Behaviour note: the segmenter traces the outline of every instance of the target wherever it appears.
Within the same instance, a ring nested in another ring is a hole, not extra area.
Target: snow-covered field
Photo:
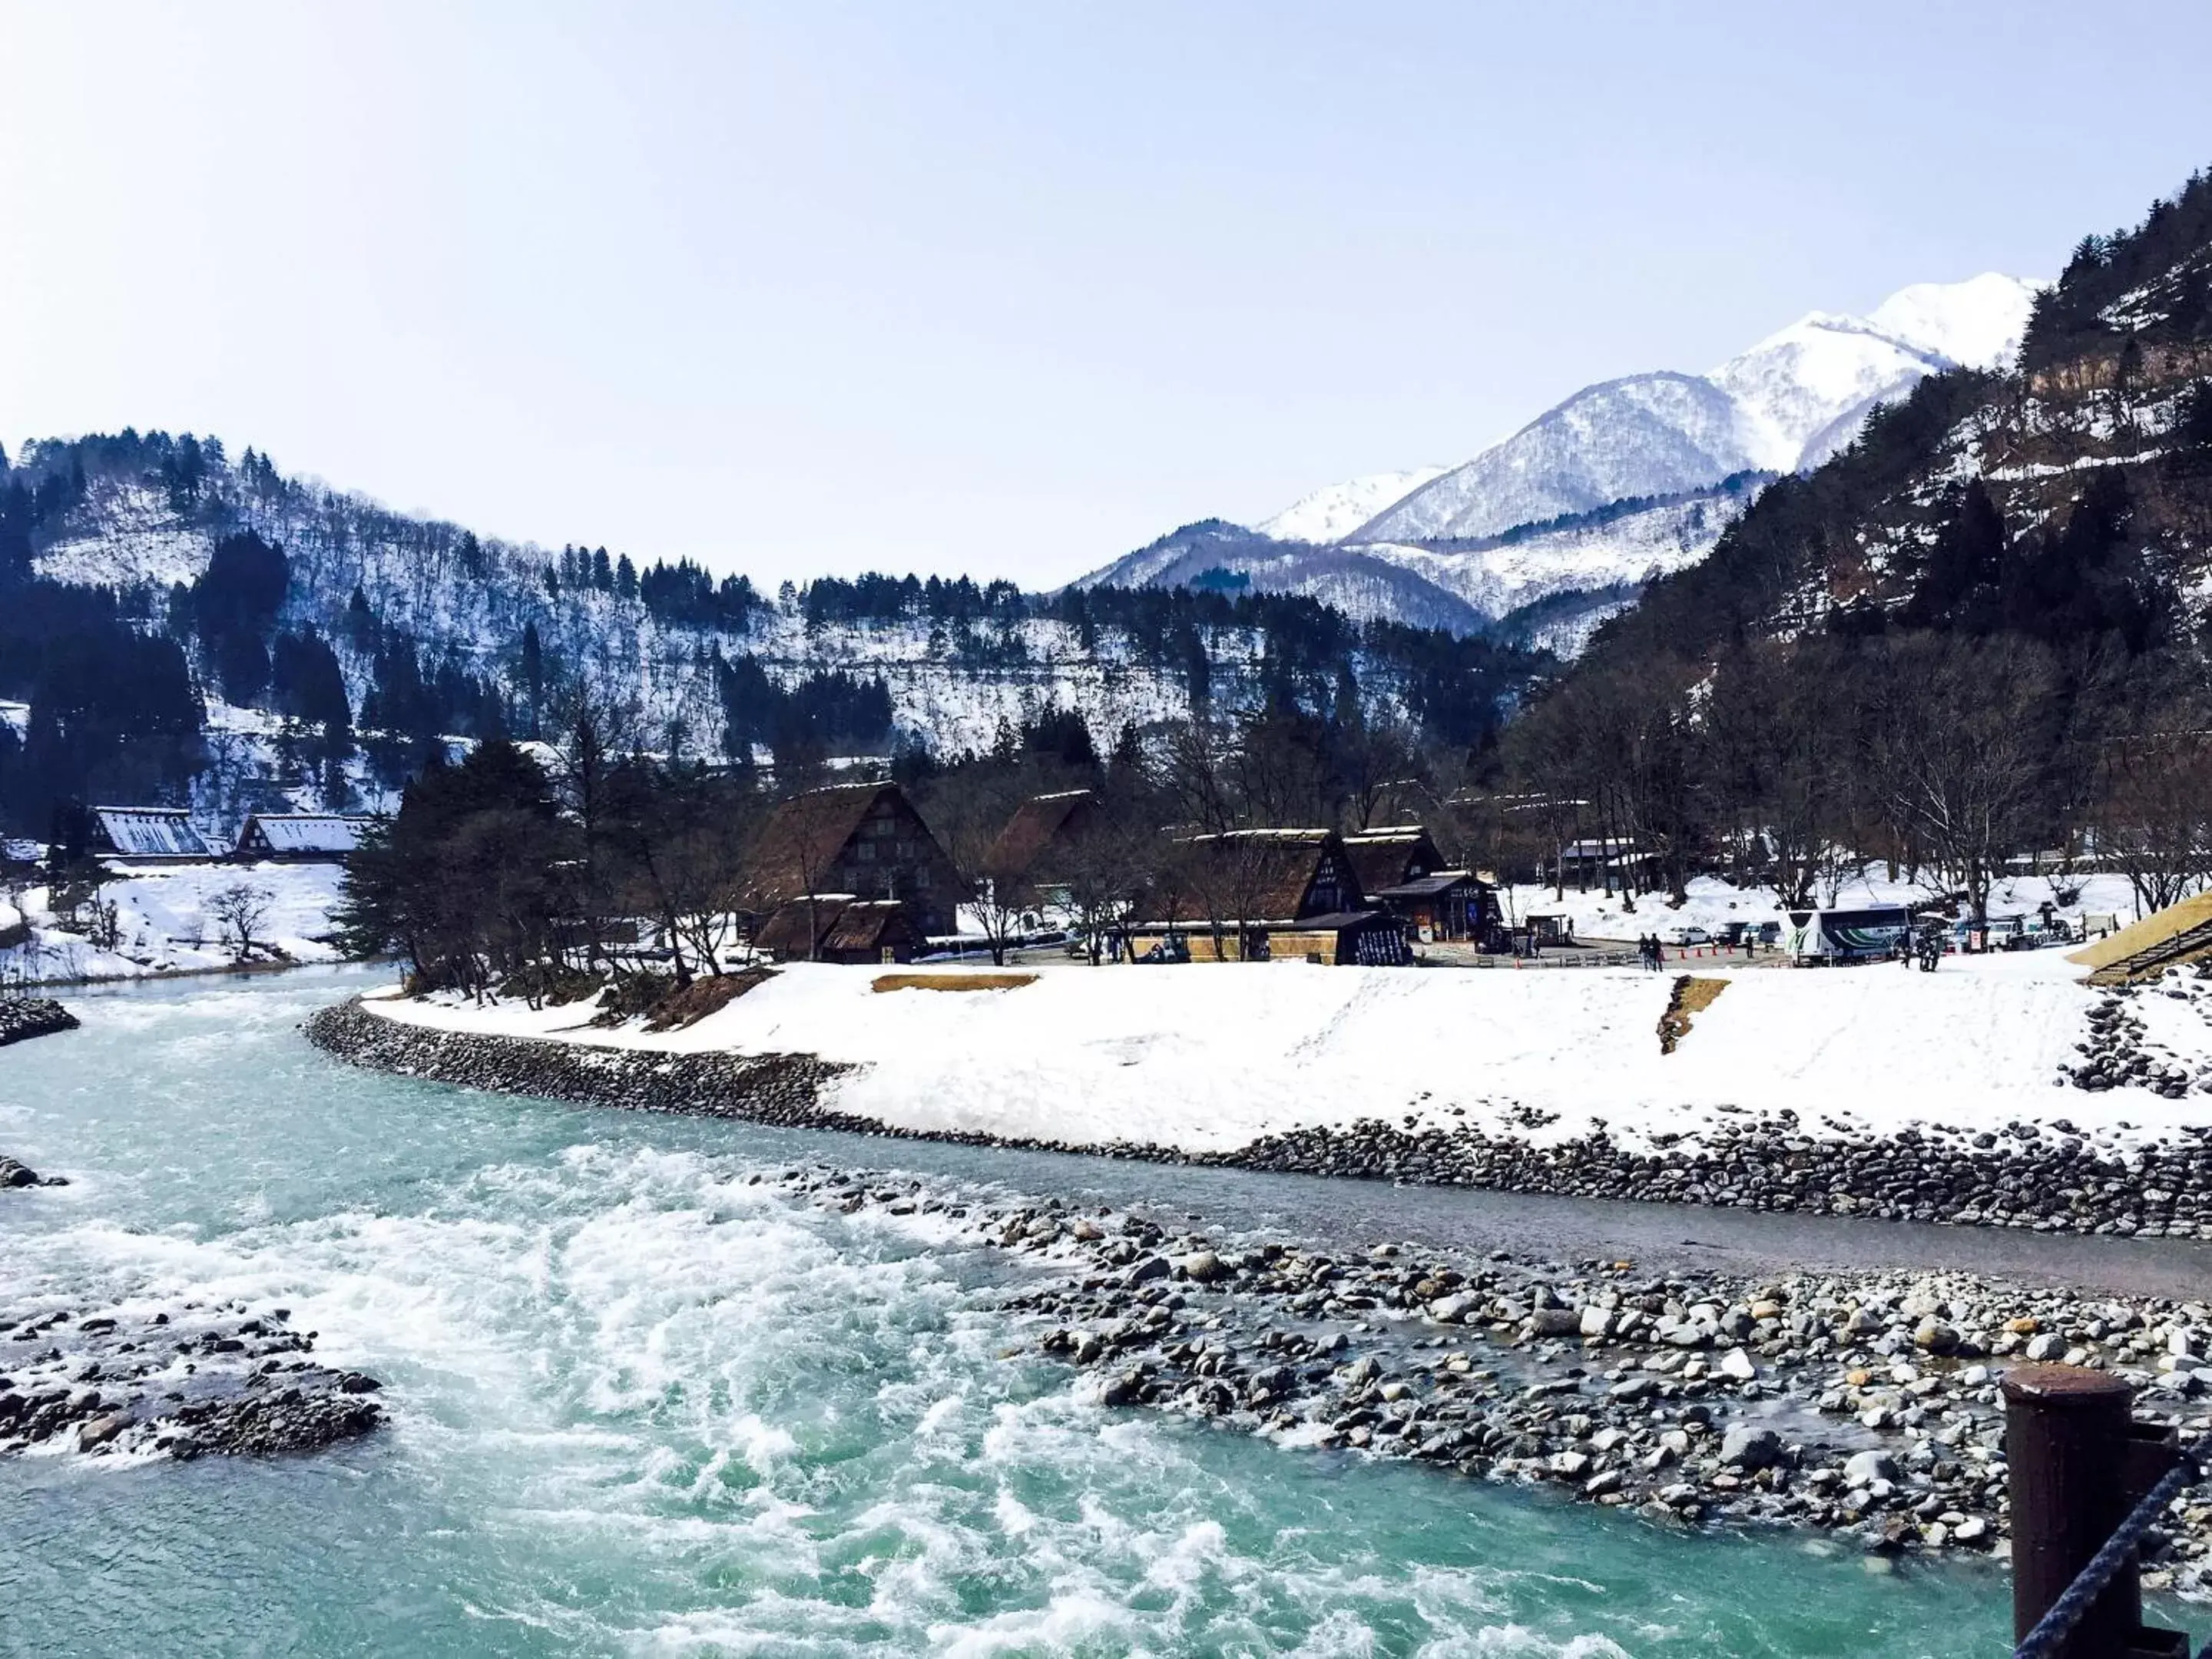
[[[1979,1131],[2023,1118],[2069,1118],[2106,1144],[2130,1145],[2212,1115],[2207,1096],[2170,1101],[2133,1088],[2094,1095],[2052,1086],[2057,1065],[2072,1059],[2094,998],[2058,951],[1948,960],[1934,975],[1891,968],[1738,970],[1673,1054],[1662,1054],[1656,1030],[1674,976],[1623,969],[1520,972],[1266,966],[1047,967],[1031,984],[997,991],[872,991],[873,969],[799,963],[690,1030],[659,1036],[587,1029],[588,1009],[380,1000],[368,1005],[388,1019],[426,1026],[666,1051],[805,1052],[859,1065],[830,1103],[896,1125],[1095,1144],[1128,1140],[1221,1150],[1291,1128],[1380,1118],[1410,1127],[1464,1125],[1553,1142],[1605,1127],[1624,1145],[1749,1123],[1747,1114],[1793,1108],[1806,1134],[1883,1135],[1916,1121]],[[2194,1066],[2212,1061],[2212,994],[2137,999],[2155,1037]]]
[[[1571,916],[1577,938],[1631,940],[1653,931],[1669,939],[1676,929],[1698,926],[1714,934],[1730,921],[1788,921],[1771,888],[1739,888],[1717,877],[1698,877],[1686,884],[1686,903],[1670,908],[1663,894],[1641,894],[1630,911],[1618,894],[1608,896],[1597,887],[1583,892],[1570,883],[1560,897],[1551,886],[1511,885],[1499,896],[1510,920],[1534,915]],[[2138,907],[2124,876],[2099,874],[2062,878],[2027,875],[1999,880],[1992,888],[1989,909],[1992,918],[2021,916],[2038,921],[2045,902],[2078,933],[2083,916],[2117,915],[2123,926],[2138,918]],[[1930,884],[1890,878],[1879,863],[1840,883],[1834,902],[1840,908],[1924,904],[1936,896]],[[2061,890],[2076,890],[2071,904],[2060,904]]]
[[[29,921],[32,936],[27,943],[0,951],[0,982],[130,979],[159,973],[217,969],[234,965],[238,955],[211,913],[210,900],[221,890],[243,884],[267,894],[267,911],[254,935],[256,962],[271,960],[269,947],[299,963],[332,961],[338,953],[325,941],[342,871],[337,864],[221,864],[150,867],[111,860],[119,878],[101,889],[100,898],[117,905],[117,949],[103,950],[85,934],[64,930],[49,908],[47,889],[33,885],[13,896],[0,895],[0,930],[19,919]]]

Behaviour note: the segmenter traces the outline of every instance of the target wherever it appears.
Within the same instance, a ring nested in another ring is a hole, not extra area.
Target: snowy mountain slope
[[[2018,356],[2034,296],[2045,284],[1990,272],[1954,284],[1913,284],[1892,295],[1869,314],[1869,320],[1880,331],[1964,366],[1993,370],[2008,365]]]
[[[1743,475],[1729,485],[1692,493],[1626,514],[1594,513],[1558,526],[1468,542],[1427,545],[1381,543],[1360,544],[1365,551],[1413,572],[1493,618],[1554,595],[1644,582],[1701,560],[1764,481],[1762,475]]]
[[[1214,520],[1179,530],[1079,584],[1084,586],[1206,586],[1300,594],[1319,600],[1362,621],[1380,618],[1463,633],[1480,632],[1489,617],[1450,590],[1437,586],[1424,571],[1390,556],[1390,549],[1332,546],[1285,541]]]
[[[1898,340],[1860,319],[1814,313],[1799,320],[1712,371],[1708,379],[1728,396],[1736,412],[1736,434],[1747,463],[1778,473],[1800,470],[1814,438],[1832,445],[1844,427],[1852,431],[1872,407],[1901,396],[1927,375],[1951,366],[1948,359]]]
[[[1632,376],[1579,392],[1515,434],[1382,512],[1346,540],[1401,541],[1494,534],[1520,522],[1588,508],[1621,496],[1668,493],[1708,483],[1746,468],[1791,471],[1818,462],[1876,404],[1901,396],[1926,375],[1954,365],[1990,368],[2016,352],[2038,284],[1988,273],[1960,284],[1918,284],[1891,296],[1869,319],[1811,313],[1703,376],[1664,374]]]
[[[1283,541],[1327,543],[1346,538],[1385,509],[1450,469],[1441,465],[1369,475],[1320,489],[1252,527],[1261,533]]]
[[[348,613],[356,589],[384,631],[404,630],[422,650],[426,672],[444,662],[503,686],[517,683],[526,628],[536,629],[545,659],[634,707],[652,745],[714,751],[725,724],[709,654],[750,657],[782,688],[840,670],[885,687],[896,736],[952,750],[989,747],[1002,720],[1018,727],[1050,705],[1074,711],[1098,734],[1182,715],[1192,707],[1186,667],[1146,659],[1115,629],[1083,630],[1039,614],[948,629],[915,617],[854,622],[809,618],[801,602],[763,599],[738,627],[671,623],[634,598],[572,586],[549,592],[547,570],[559,561],[541,548],[470,535],[458,526],[399,515],[363,497],[302,482],[252,477],[215,450],[197,497],[181,505],[161,479],[134,465],[90,468],[82,498],[34,541],[33,570],[48,580],[120,589],[137,614],[161,627],[172,588],[199,578],[224,536],[251,529],[283,550],[290,570],[281,624],[313,627],[333,647],[356,715],[364,710],[375,670]],[[1360,617],[1433,615],[1437,624],[1468,633],[1479,623],[1462,601],[1382,561],[1329,550],[1322,568],[1257,585],[1345,604]],[[230,709],[210,692],[206,700],[210,744],[236,763],[210,770],[210,791],[262,777],[283,721],[263,711]],[[1205,639],[1212,695],[1231,708],[1257,694],[1264,639],[1238,628],[1207,628]],[[1241,546],[1285,547],[1239,527],[1214,523],[1163,538],[1151,564],[1197,574]],[[234,821],[234,805],[195,796],[218,819]],[[40,465],[36,444],[26,447],[23,465]]]
[[[1420,489],[1369,521],[1350,540],[1364,544],[1492,536],[1516,526],[1589,511],[1624,497],[1671,493],[1703,485],[1753,465],[1739,436],[1738,409],[1724,391],[1697,375],[1662,373],[1632,376],[1583,389],[1506,441]]]
[[[1084,578],[1083,584],[1175,585],[1219,569],[1280,591],[1328,592],[1364,615],[1375,606],[1412,605],[1405,618],[1443,626],[1433,592],[1461,599],[1485,622],[1559,594],[1613,591],[1698,561],[1750,496],[1742,481],[1811,468],[1850,442],[1872,409],[1902,398],[1927,376],[1956,366],[1994,368],[2015,356],[2039,284],[1990,272],[1959,283],[1912,285],[1890,296],[1867,318],[1810,313],[1702,376],[1662,370],[1589,386],[1457,468],[1365,476],[1317,491],[1249,531],[1215,520],[1204,556],[1168,538]],[[1332,550],[1396,566],[1424,586],[1396,589]],[[1381,503],[1356,526],[1346,522],[1369,502]]]

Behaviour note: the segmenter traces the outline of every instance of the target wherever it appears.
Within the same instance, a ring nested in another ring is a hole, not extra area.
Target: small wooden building
[[[756,948],[779,962],[811,961],[848,964],[874,964],[911,962],[921,941],[903,902],[860,899],[844,894],[794,900],[778,908],[763,924],[755,939]]]
[[[1559,851],[1555,879],[1561,883],[1571,882],[1585,891],[1594,884],[1650,881],[1657,873],[1658,856],[1620,838],[1590,838],[1567,842]]]
[[[182,809],[96,806],[92,809],[91,851],[96,854],[113,856],[145,863],[177,864],[211,861],[215,855]]]
[[[1486,939],[1501,920],[1500,908],[1492,886],[1464,870],[1443,870],[1372,891],[1370,898],[1398,918],[1413,937],[1425,942]]]
[[[1331,965],[1357,962],[1390,964],[1411,959],[1399,920],[1366,904],[1342,837],[1323,829],[1255,829],[1194,837],[1181,844],[1189,854],[1182,919],[1157,918],[1132,930],[1140,937],[1181,939],[1192,961],[1317,960]]]
[[[1265,944],[1271,960],[1316,962],[1322,965],[1402,966],[1413,960],[1402,922],[1384,910],[1364,909],[1304,918],[1282,927],[1269,930]]]
[[[805,792],[777,805],[749,854],[742,887],[747,907],[757,912],[771,912],[792,901],[840,895],[856,900],[897,900],[905,905],[908,922],[918,938],[956,932],[960,882],[950,859],[896,783],[842,784]]]
[[[339,862],[359,847],[362,834],[373,820],[365,815],[258,813],[248,817],[241,828],[233,856],[243,861]]]

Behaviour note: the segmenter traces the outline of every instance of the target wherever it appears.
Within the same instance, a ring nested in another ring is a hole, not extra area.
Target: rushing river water
[[[367,1441],[292,1460],[118,1464],[51,1455],[0,1462],[0,1651],[27,1654],[1245,1653],[1601,1656],[2002,1654],[2008,1625],[2002,1579],[1974,1567],[1877,1573],[1858,1556],[1790,1539],[1678,1535],[1629,1518],[1416,1468],[1297,1451],[1172,1419],[1086,1404],[1067,1370],[1011,1352],[1024,1332],[994,1305],[1009,1264],[917,1218],[826,1214],[747,1179],[814,1157],[908,1170],[972,1189],[1040,1170],[972,1150],[840,1139],[503,1099],[350,1071],[310,1049],[295,1023],[351,983],[318,973],[235,983],[198,981],[71,997],[84,1030],[0,1051],[0,1148],[74,1184],[0,1195],[0,1310],[242,1298],[320,1333],[317,1357],[384,1378],[390,1425]],[[1164,1206],[1203,1210],[1225,1189],[1158,1168],[1129,1173]]]

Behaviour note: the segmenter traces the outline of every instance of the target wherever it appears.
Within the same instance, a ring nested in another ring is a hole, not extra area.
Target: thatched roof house
[[[373,820],[366,815],[258,813],[249,816],[241,828],[234,854],[237,858],[289,861],[338,861],[357,848],[362,833]]]
[[[911,961],[921,942],[902,902],[887,900],[860,900],[842,895],[792,901],[775,910],[763,926],[755,941],[756,947],[777,961],[812,961],[857,964]]]
[[[1446,862],[1428,831],[1419,824],[1378,827],[1344,836],[1344,845],[1363,892],[1371,897],[1383,890],[1430,875],[1446,867]]]
[[[91,851],[146,862],[179,863],[212,860],[214,854],[183,810],[176,809],[96,806],[92,809]]]
[[[949,933],[956,929],[958,879],[948,856],[897,785],[885,782],[836,785],[803,793],[777,805],[749,854],[743,885],[747,904],[757,911],[771,911],[793,900],[841,895],[855,899],[902,900],[919,935]]]
[[[1058,858],[1081,835],[1097,811],[1097,797],[1088,788],[1033,796],[1019,805],[986,854],[984,870],[995,882],[1030,884],[1059,879]]]
[[[1401,923],[1367,905],[1342,837],[1326,829],[1255,829],[1194,837],[1179,844],[1189,855],[1182,870],[1177,916],[1158,916],[1134,930],[1148,936],[1178,934],[1193,960],[1262,958],[1394,963],[1407,958]]]

